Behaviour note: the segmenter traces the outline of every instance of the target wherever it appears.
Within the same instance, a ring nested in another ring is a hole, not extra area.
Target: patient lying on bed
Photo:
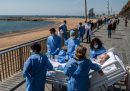
[[[99,63],[102,67],[106,67],[103,69],[104,73],[108,73],[111,72],[111,71],[116,69],[116,68],[115,64],[112,64],[107,67],[105,66],[115,61],[116,59],[115,60],[115,56],[113,52],[114,51],[110,51],[106,53],[104,53],[98,56],[96,62]]]
[[[111,57],[106,53],[105,53],[103,54],[102,54],[98,57],[99,61],[99,62],[102,66],[106,61],[107,60]]]

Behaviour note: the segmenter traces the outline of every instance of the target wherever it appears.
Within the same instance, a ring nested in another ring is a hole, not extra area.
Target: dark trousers
[[[127,27],[127,23],[125,23],[125,27]]]
[[[108,38],[111,38],[111,30],[108,30]]]
[[[91,35],[88,35],[86,36],[87,42],[88,43],[92,42],[91,41]]]
[[[79,36],[79,40],[83,42],[83,35],[81,36]]]

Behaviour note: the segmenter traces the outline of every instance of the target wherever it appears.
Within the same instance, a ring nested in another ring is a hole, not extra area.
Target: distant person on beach
[[[110,20],[110,24],[109,22],[107,29],[108,33],[108,38],[111,38],[111,34],[113,27],[111,22]]]
[[[98,38],[94,38],[90,44],[90,57],[91,59],[95,58],[99,55],[105,52],[106,52],[106,50],[103,46],[102,41]]]
[[[92,42],[91,41],[92,31],[91,30],[91,26],[90,22],[85,21],[85,29],[87,42],[88,43]]]
[[[78,26],[78,34],[79,40],[83,42],[83,38],[85,31],[85,29],[81,22],[80,22]]]
[[[53,55],[51,56],[58,55],[59,52],[61,48],[61,39],[56,33],[56,29],[54,28],[52,28],[49,30],[51,35],[48,37],[47,42],[47,51],[48,55]]]
[[[75,52],[75,50],[80,43],[80,41],[76,38],[76,34],[74,30],[70,30],[70,37],[67,41],[66,39],[65,45],[67,46],[67,52],[68,58],[70,58],[74,56]]]
[[[128,20],[126,16],[125,21],[125,27],[127,27]]]
[[[67,24],[66,26],[67,21],[65,20],[64,19],[64,23],[60,25],[59,30],[59,31],[61,35],[62,41],[64,41],[64,43],[66,39],[67,41]]]
[[[31,47],[32,52],[31,53],[32,55],[28,58],[24,64],[23,71],[23,76],[25,77],[26,81],[26,91],[45,91],[44,88],[45,88],[46,76],[47,70],[53,70],[53,66],[52,65],[49,61],[46,55],[40,53],[41,49],[41,48],[40,44],[36,43],[34,43]]]
[[[86,57],[87,48],[80,45],[80,47],[79,45],[76,49],[76,52],[74,58],[71,58],[67,63],[64,68],[64,72],[65,74],[68,78],[67,87],[67,91],[89,91],[90,85],[89,75],[90,69],[93,70],[97,71],[102,77],[104,74],[99,65],[95,63],[91,63],[93,62],[91,61],[87,58]]]

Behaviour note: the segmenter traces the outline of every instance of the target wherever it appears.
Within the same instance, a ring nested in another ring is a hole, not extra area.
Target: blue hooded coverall
[[[95,58],[99,55],[106,52],[106,49],[103,47],[99,49],[90,49],[90,58]]]
[[[85,27],[84,27],[80,25],[78,27],[78,35],[79,39],[82,39],[83,41],[83,37],[85,33]]]
[[[80,41],[78,39],[71,37],[67,40],[66,40],[65,44],[67,47],[67,54],[69,58],[73,57],[75,53],[75,50],[80,43]]]
[[[55,35],[50,35],[47,40],[47,46],[48,54],[51,55],[58,55],[59,52],[61,48],[61,38],[59,36]]]
[[[26,79],[26,91],[44,91],[45,84],[46,80],[46,74],[47,70],[53,70],[53,66],[52,65],[49,61],[46,55],[41,54],[37,54],[35,53],[29,57],[24,64],[23,73],[23,75]]]
[[[67,83],[68,90],[66,91],[88,91],[90,86],[89,77],[89,73],[90,69],[97,71],[101,70],[100,69],[100,67],[96,64],[93,63],[89,60],[85,58],[83,58],[80,62],[79,64],[76,60],[76,59],[73,58],[69,60],[64,69],[64,71],[65,75],[69,77],[68,84]]]
[[[65,24],[61,24],[59,28],[61,28],[59,29],[63,32],[63,36],[66,41],[67,39],[67,25],[64,23]]]

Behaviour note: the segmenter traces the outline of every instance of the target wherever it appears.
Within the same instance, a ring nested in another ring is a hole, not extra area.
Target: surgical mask
[[[94,48],[98,49],[96,48],[98,48],[98,44],[97,44],[93,46],[95,47]]]

